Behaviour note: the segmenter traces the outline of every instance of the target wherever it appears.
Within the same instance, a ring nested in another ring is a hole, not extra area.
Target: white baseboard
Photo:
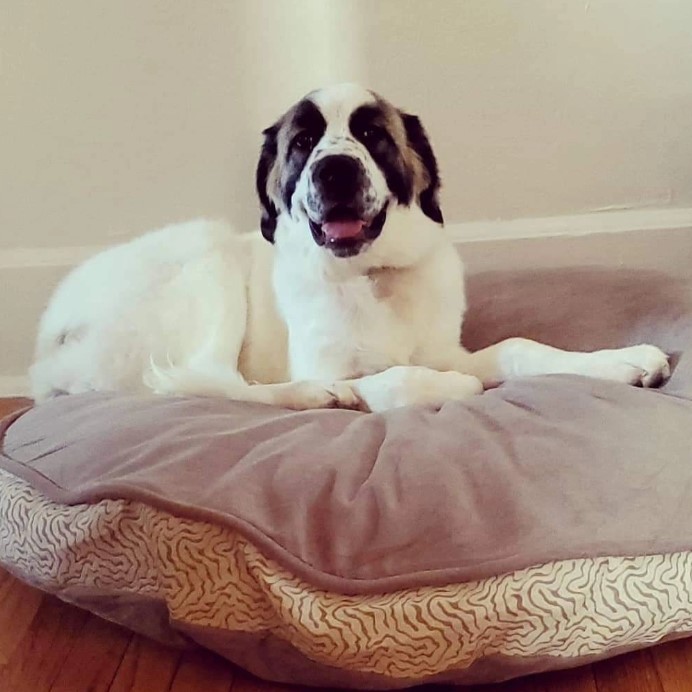
[[[453,241],[458,243],[557,236],[578,236],[596,233],[610,233],[654,229],[670,229],[692,227],[692,208],[664,208],[660,209],[640,209],[592,212],[583,214],[536,218],[522,218],[510,220],[477,221],[446,224]],[[102,250],[107,246],[95,245],[91,246],[53,247],[22,247],[0,248],[0,269],[10,269],[73,266]]]
[[[511,220],[483,221],[450,224],[446,225],[453,239],[457,243],[560,236],[579,236],[598,233],[611,233],[659,229],[668,230],[692,227],[692,208],[666,208],[662,209],[641,209],[594,212],[576,215],[536,218],[523,218]]]
[[[24,397],[29,396],[29,382],[27,376],[16,375],[18,376],[0,376],[0,397]]]

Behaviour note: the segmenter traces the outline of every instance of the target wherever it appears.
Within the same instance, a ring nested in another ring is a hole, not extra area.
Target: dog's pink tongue
[[[345,220],[341,221],[333,221],[322,223],[322,230],[327,240],[336,240],[347,239],[356,237],[361,234],[362,229],[365,224],[362,220]]]

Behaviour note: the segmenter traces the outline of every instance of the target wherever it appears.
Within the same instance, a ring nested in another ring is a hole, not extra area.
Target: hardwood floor
[[[261,681],[212,654],[201,650],[182,652],[158,644],[62,602],[18,581],[0,568],[0,692],[302,692],[308,688]],[[577,669],[536,676],[499,685],[465,688],[471,692],[692,692],[692,639],[672,642]],[[25,399],[0,400],[0,417],[28,403]],[[423,686],[427,692],[443,692],[452,688],[448,686]]]

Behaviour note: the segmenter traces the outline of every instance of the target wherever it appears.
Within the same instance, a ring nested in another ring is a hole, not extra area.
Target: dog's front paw
[[[365,377],[355,382],[358,393],[371,412],[379,412],[394,408],[412,405],[426,405],[439,409],[445,402],[470,398],[483,392],[483,386],[478,378],[453,371],[443,372],[417,366],[394,366],[383,372]]]
[[[308,380],[288,383],[281,386],[280,394],[274,403],[284,407],[299,410],[331,408],[339,408],[355,410],[360,410],[364,408],[362,401],[354,389],[349,383],[339,381],[331,383]]]
[[[329,400],[324,408],[338,408],[354,410],[364,410],[364,405],[362,401],[351,384],[343,381],[338,381],[330,384],[325,384],[324,388],[328,395]]]
[[[667,355],[657,347],[650,345],[643,344],[619,349],[598,351],[592,354],[593,359],[590,365],[593,369],[589,374],[594,376],[634,385],[646,387],[655,387],[670,376],[670,369]]]

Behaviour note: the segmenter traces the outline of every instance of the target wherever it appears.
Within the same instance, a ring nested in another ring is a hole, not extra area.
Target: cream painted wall
[[[688,0],[241,0],[1,0],[0,5],[0,320],[15,324],[15,336],[0,345],[0,375],[21,373],[28,360],[36,316],[61,270],[31,264],[50,264],[51,248],[111,244],[163,223],[199,215],[225,215],[241,228],[252,228],[258,219],[252,177],[262,129],[304,92],[331,81],[356,80],[371,86],[401,106],[421,115],[433,138],[445,181],[443,206],[448,222],[570,215],[609,208],[692,207],[692,2]]]
[[[333,50],[328,27],[338,28],[338,8],[318,0],[298,2],[151,0],[60,0],[3,0],[0,20],[2,65],[0,124],[3,140],[0,174],[3,199],[0,208],[0,246],[22,245],[99,244],[170,221],[202,214],[225,214],[244,227],[257,223],[252,177],[262,128],[302,92],[330,79],[351,76],[344,50]]]
[[[195,214],[226,214],[244,228],[257,222],[252,177],[260,131],[299,95],[320,84],[352,78],[373,86],[396,102],[422,115],[436,145],[446,182],[445,213],[449,221],[560,215],[609,207],[680,206],[692,204],[692,2],[688,0],[432,0],[207,0],[198,3],[187,0],[4,0],[0,5],[0,47],[2,54],[0,125],[0,247],[96,244]]]
[[[692,201],[692,5],[689,0],[487,0],[452,2],[375,2],[358,15],[362,47],[372,46],[373,56],[367,74],[370,83],[422,113],[437,144],[447,185],[446,204],[450,220],[552,216],[610,208],[688,206]]]

